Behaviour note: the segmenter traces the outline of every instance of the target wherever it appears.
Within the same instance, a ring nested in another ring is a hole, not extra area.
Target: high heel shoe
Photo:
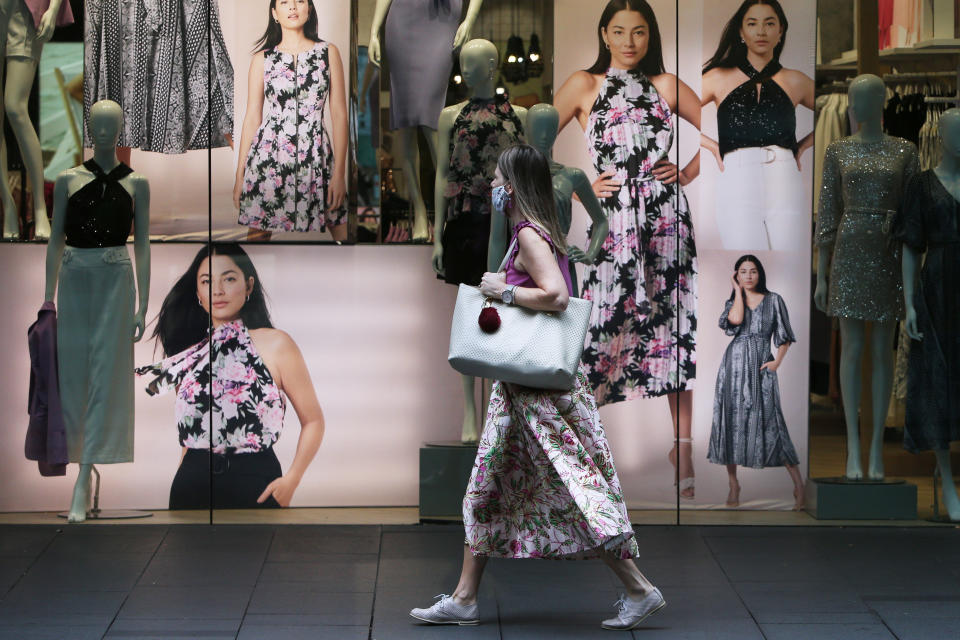
[[[695,476],[693,475],[679,479],[679,487],[675,473],[674,486],[678,486],[680,497],[685,500],[695,500]],[[668,455],[668,458],[675,467],[679,464],[679,448],[676,444],[674,448]],[[681,443],[688,444],[692,447],[693,442],[692,438],[678,438],[676,443]],[[674,459],[673,452],[676,451],[676,459]],[[691,458],[691,473],[692,471],[692,456]]]

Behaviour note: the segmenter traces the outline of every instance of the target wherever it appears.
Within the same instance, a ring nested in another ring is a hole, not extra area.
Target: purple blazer
[[[40,308],[37,321],[30,326],[27,333],[31,367],[28,402],[29,424],[27,429],[25,445],[25,458],[38,461],[41,476],[65,476],[68,458],[65,428],[60,401],[58,379],[56,311],[53,301],[47,301]]]
[[[35,23],[35,28],[39,29],[42,16],[48,9],[50,5],[50,0],[24,0],[32,15]],[[59,27],[73,24],[75,20],[72,11],[70,4],[70,0],[63,0],[57,17],[56,24]]]

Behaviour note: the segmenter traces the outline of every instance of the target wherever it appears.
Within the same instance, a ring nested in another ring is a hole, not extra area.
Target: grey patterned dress
[[[124,121],[118,145],[161,153],[183,153],[188,150],[228,146],[226,135],[233,132],[233,70],[223,38],[217,0],[85,0],[84,51],[84,137],[86,146],[92,146],[88,125],[90,108],[96,101],[107,99],[117,102],[123,107]],[[212,53],[208,60],[208,46]]]
[[[774,359],[771,349],[771,337],[775,347],[796,341],[790,325],[787,310],[781,296],[769,291],[755,310],[745,306],[743,322],[736,326],[726,319],[734,301],[728,300],[719,321],[719,327],[734,338],[725,351],[717,377],[711,434],[707,459],[716,464],[733,464],[756,468],[796,465],[799,461],[782,413],[776,372],[761,369],[762,364]]]

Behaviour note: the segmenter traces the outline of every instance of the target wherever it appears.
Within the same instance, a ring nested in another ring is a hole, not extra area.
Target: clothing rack
[[[953,79],[955,82],[955,88],[954,95],[950,96],[926,96],[924,99],[925,104],[947,104],[960,107],[960,66],[958,69],[953,71],[904,72],[900,73],[888,73],[883,75],[883,79],[885,83],[890,84],[921,81],[941,78],[942,79]]]

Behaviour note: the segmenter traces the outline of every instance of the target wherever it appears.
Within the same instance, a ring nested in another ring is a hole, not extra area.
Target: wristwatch
[[[518,285],[509,285],[501,292],[501,300],[505,303],[511,305],[515,302],[515,291]]]

